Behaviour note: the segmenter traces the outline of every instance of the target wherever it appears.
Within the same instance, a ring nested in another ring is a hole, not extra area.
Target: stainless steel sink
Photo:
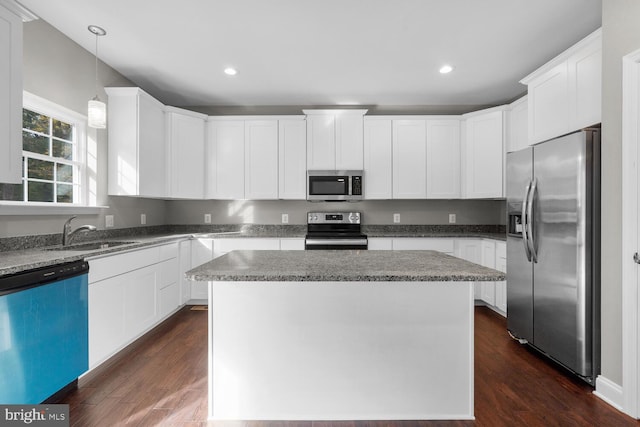
[[[138,243],[133,241],[104,241],[100,242],[93,242],[85,243],[63,246],[58,246],[44,249],[50,251],[88,251],[93,250],[106,249],[110,248],[124,245]]]

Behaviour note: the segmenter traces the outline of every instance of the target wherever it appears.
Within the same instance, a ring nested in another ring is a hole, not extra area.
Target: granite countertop
[[[199,281],[385,281],[500,281],[507,280],[504,273],[435,251],[369,251],[347,250],[285,251],[248,251],[244,250],[231,252],[193,269],[186,273],[188,279]]]

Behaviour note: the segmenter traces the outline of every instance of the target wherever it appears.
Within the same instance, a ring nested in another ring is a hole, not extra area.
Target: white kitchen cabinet
[[[209,238],[200,238],[191,241],[191,269],[213,260],[213,252],[214,240]],[[190,298],[188,303],[192,303],[196,304],[208,300],[208,282],[204,281],[190,281]]]
[[[393,120],[393,199],[426,199],[426,157],[427,153],[426,134],[426,120]]]
[[[234,250],[280,250],[280,238],[222,238],[220,239],[215,239],[213,247],[213,257],[216,258]]]
[[[153,197],[162,198],[167,197],[166,173],[167,167],[165,130],[164,105],[139,88],[131,87],[117,88],[104,88],[108,95],[108,142],[109,146],[108,177],[108,195]]]
[[[393,238],[375,238],[371,237],[373,238],[368,238],[368,250],[393,250]]]
[[[602,33],[600,28],[520,81],[528,86],[528,115],[529,143],[536,143],[562,135],[601,122],[601,91],[602,79],[601,75],[602,59]]]
[[[367,110],[357,110],[302,110],[307,116],[307,170],[360,170],[364,169],[363,160],[363,116]]]
[[[203,199],[205,194],[205,159],[206,115],[201,114],[173,107],[166,107],[165,114],[168,156],[167,169],[167,178],[168,197],[178,199]]]
[[[503,198],[503,187],[504,151],[503,145],[504,131],[504,107],[497,107],[491,109],[465,115],[462,162],[463,197],[468,199],[489,198]]]
[[[179,243],[179,270],[180,294],[181,294],[180,298],[181,304],[185,304],[190,299],[191,291],[191,281],[186,278],[185,273],[192,268],[192,240],[184,240]]]
[[[455,244],[455,256],[462,259],[478,264],[482,265],[482,249],[481,240],[477,239],[456,239]],[[474,300],[482,300],[482,282],[476,282],[474,285]]]
[[[393,250],[433,250],[445,253],[449,255],[454,255],[455,251],[455,239],[451,238],[432,238],[412,237],[410,238],[393,238]]]
[[[391,199],[393,196],[393,170],[392,119],[369,118],[365,116],[364,123],[364,174],[365,178],[364,187],[364,198],[368,200],[373,199]]]
[[[515,101],[509,105],[509,109],[506,114],[507,128],[506,152],[511,152],[518,151],[529,146],[528,123],[528,98],[525,94],[525,96]]]
[[[281,238],[280,241],[280,250],[305,250],[305,238]]]
[[[482,252],[482,265],[489,268],[495,269],[496,261],[496,248],[495,241],[486,239],[484,239],[481,244]],[[481,282],[481,298],[488,306],[495,306],[495,282]]]
[[[426,119],[426,197],[433,199],[459,199],[461,194],[460,181],[460,119],[456,118]]]
[[[499,282],[495,282],[495,307],[500,314],[506,317],[507,309],[507,281],[501,281]],[[496,264],[495,269],[502,272],[506,273],[506,243],[500,241],[496,243]]]
[[[88,298],[89,314],[89,365],[92,369],[101,363],[152,328],[177,309],[180,305],[178,281],[178,243],[165,245],[90,259]]]
[[[245,122],[244,141],[245,181],[244,197],[239,197],[253,200],[260,199],[278,199],[278,124],[277,120],[249,120]]]
[[[302,200],[306,200],[306,122],[301,118],[299,119],[282,119],[278,121],[279,130],[278,135],[278,153],[279,157],[278,168],[279,174],[278,187],[278,199]]]
[[[22,70],[23,42],[22,19],[11,11],[0,5],[0,50],[0,74],[2,78],[0,82],[0,150],[2,154],[0,158],[0,183],[20,183],[22,176],[22,107],[23,75]]]
[[[210,118],[208,123],[207,154],[207,163],[208,179],[207,194],[209,199],[245,199],[245,125],[243,120]]]

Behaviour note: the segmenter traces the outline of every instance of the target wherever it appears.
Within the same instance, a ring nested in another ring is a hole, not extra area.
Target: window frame
[[[96,140],[96,131],[87,126],[87,117],[70,109],[31,93],[23,91],[23,109],[27,109],[73,125],[75,129],[75,146],[74,161],[78,163],[78,176],[74,178],[73,185],[77,182],[78,196],[77,202],[72,203],[56,202],[58,201],[48,202],[13,201],[0,200],[0,215],[31,214],[64,214],[76,212],[86,213],[93,212],[98,212],[105,207],[90,204],[88,170],[87,164],[88,158],[88,139]],[[41,159],[48,157],[47,161],[51,161],[51,157],[40,155],[36,153],[28,152],[28,158]],[[23,167],[26,167],[25,151],[21,150]]]

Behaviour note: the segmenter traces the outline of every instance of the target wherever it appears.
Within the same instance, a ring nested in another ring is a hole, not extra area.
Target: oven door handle
[[[305,242],[306,245],[334,245],[338,246],[355,245],[367,245],[368,241],[367,239],[306,239]]]

